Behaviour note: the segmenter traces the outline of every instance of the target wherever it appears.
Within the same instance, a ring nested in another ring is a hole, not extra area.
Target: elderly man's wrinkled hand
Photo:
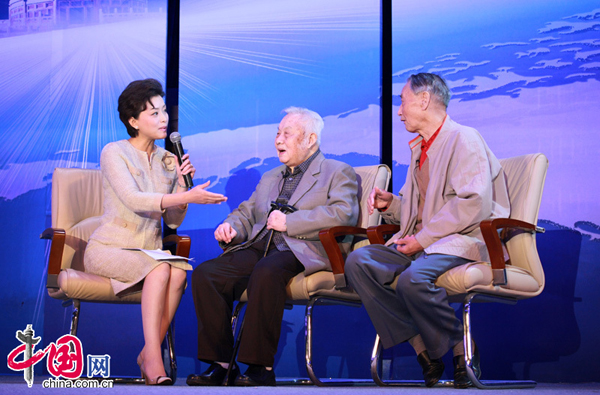
[[[278,210],[273,210],[269,216],[267,223],[267,229],[272,229],[276,231],[283,232],[287,231],[286,219],[286,215],[282,213],[282,212]]]
[[[375,187],[371,192],[368,198],[368,210],[370,215],[374,213],[374,209],[384,209],[388,208],[391,203],[393,196],[390,192],[385,191]]]
[[[425,250],[416,239],[414,235],[395,240],[394,242],[396,245],[396,249],[407,256],[411,256],[419,252]]]
[[[223,242],[227,244],[231,242],[236,236],[237,232],[230,224],[225,222],[225,223],[220,224],[217,228],[214,233],[215,239],[220,242]]]

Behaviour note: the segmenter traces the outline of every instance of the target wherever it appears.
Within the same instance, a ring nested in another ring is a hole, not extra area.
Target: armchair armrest
[[[498,230],[508,228],[533,233],[538,232],[543,233],[544,229],[530,223],[514,219],[504,218],[497,218],[495,219],[488,219],[481,222],[480,227],[485,243],[489,253],[493,276],[493,284],[497,286],[506,285],[507,281],[503,249],[502,248],[502,240]],[[502,239],[506,238],[507,233],[503,231]]]
[[[175,255],[186,257],[189,257],[191,246],[191,240],[189,236],[183,235],[171,234],[163,239],[163,247],[175,245]]]
[[[397,233],[400,229],[400,225],[386,224],[381,224],[383,225],[372,226],[367,229],[367,235],[369,240],[371,244],[385,244],[385,236],[391,234]]]
[[[66,237],[66,233],[63,229],[55,228],[48,228],[40,235],[40,239],[51,240],[51,247],[48,261],[47,276],[47,288],[58,288],[57,278],[62,266],[62,258]]]
[[[331,265],[335,281],[335,285],[336,289],[341,289],[347,287],[344,274],[345,259],[336,238],[340,236],[366,234],[366,229],[358,227],[346,226],[337,226],[328,229],[324,229],[319,232],[319,238],[326,252]]]

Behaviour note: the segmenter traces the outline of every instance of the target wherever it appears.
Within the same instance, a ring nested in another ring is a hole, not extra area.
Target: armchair
[[[52,179],[52,227],[45,230],[41,235],[42,239],[51,240],[47,271],[47,288],[49,296],[63,301],[63,306],[68,307],[72,301],[73,307],[70,334],[77,335],[81,302],[124,304],[141,304],[141,292],[121,297],[115,297],[109,278],[84,272],[83,257],[88,238],[100,224],[100,218],[103,212],[103,200],[102,177],[100,170],[68,168],[55,168]],[[165,246],[175,245],[175,254],[182,256],[189,256],[191,242],[188,236],[171,235],[162,240]],[[174,382],[176,378],[176,364],[171,327],[167,334],[170,362],[170,376]],[[142,378],[112,378],[117,382],[144,383]]]
[[[511,209],[510,218],[502,218],[482,221],[480,226],[490,257],[490,262],[473,262],[453,268],[438,278],[436,285],[445,288],[450,299],[454,301],[462,301],[465,353],[465,358],[468,376],[477,388],[530,388],[537,384],[533,381],[480,381],[473,371],[473,356],[471,326],[471,304],[477,301],[515,304],[518,300],[538,296],[544,289],[544,273],[538,254],[536,244],[536,233],[543,233],[544,229],[537,226],[538,215],[548,164],[547,158],[543,154],[539,153],[500,160],[506,176]],[[396,225],[382,225],[367,229],[368,239],[374,244],[384,244],[386,234],[392,234],[400,230]],[[381,348],[377,335],[372,355],[371,366],[372,377],[378,385],[388,385],[401,384],[382,380],[379,374],[379,359]],[[509,259],[505,261],[503,245],[505,245]]]

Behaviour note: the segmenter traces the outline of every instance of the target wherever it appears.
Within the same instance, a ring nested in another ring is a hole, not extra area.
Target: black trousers
[[[194,269],[192,276],[192,290],[198,322],[198,358],[206,362],[229,362],[232,356],[234,340],[231,325],[233,304],[247,288],[248,292],[248,301],[238,358],[241,363],[273,366],[279,340],[286,297],[286,286],[290,279],[305,269],[291,251],[279,251],[272,247],[264,258],[265,241],[264,239],[245,249],[229,253],[201,264]]]

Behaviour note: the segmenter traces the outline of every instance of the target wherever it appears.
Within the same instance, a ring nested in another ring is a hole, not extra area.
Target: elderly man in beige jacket
[[[370,195],[369,210],[379,209],[387,223],[400,224],[400,231],[385,245],[371,245],[354,251],[347,259],[345,269],[348,282],[359,294],[385,348],[407,341],[414,347],[427,387],[435,385],[443,375],[444,365],[441,359],[451,348],[454,354],[454,388],[467,388],[470,384],[464,363],[464,346],[462,342],[462,325],[449,305],[445,289],[436,286],[435,281],[440,275],[454,267],[472,261],[487,260],[488,256],[478,224],[484,219],[508,216],[510,209],[504,174],[499,162],[476,129],[463,126],[451,120],[446,111],[451,93],[442,78],[434,74],[420,73],[409,78],[401,93],[402,103],[398,112],[408,132],[420,135],[409,143],[412,153],[405,185],[397,196],[376,188]],[[389,285],[399,275],[396,290]]]

